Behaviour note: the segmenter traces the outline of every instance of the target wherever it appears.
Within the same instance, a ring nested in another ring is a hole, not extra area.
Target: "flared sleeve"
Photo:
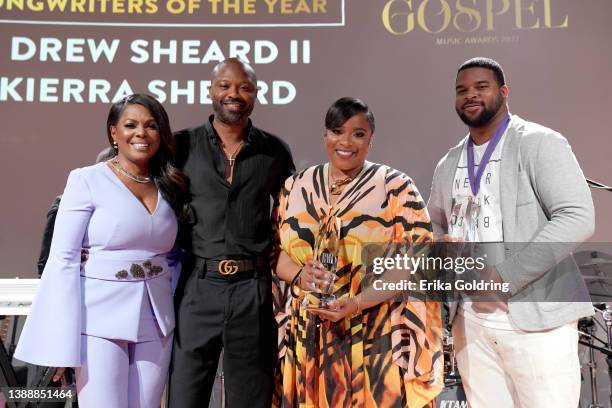
[[[432,299],[414,299],[408,293],[404,301],[394,307],[391,313],[392,326],[395,328],[392,333],[393,361],[403,369],[404,381],[412,406],[421,407],[433,399],[443,389],[443,361],[442,338],[441,303]],[[433,240],[432,228],[426,206],[417,188],[409,177],[403,175],[394,179],[387,188],[391,191],[399,192],[390,204],[394,210],[395,217],[401,221],[395,223],[393,241],[398,244],[409,245],[413,256],[427,255],[429,247]]]
[[[76,169],[70,173],[59,207],[48,261],[41,279],[38,291],[25,324],[14,356],[20,360],[39,365],[57,367],[76,367],[81,365],[81,292],[80,275],[81,253],[86,232],[93,208],[91,191],[85,179],[83,169]]]
[[[277,275],[273,274],[272,286],[273,304],[274,313],[278,328],[278,355],[279,361],[285,355],[287,344],[287,331],[289,330],[291,310],[291,297],[289,285],[282,281]],[[275,207],[272,216],[274,239],[273,251],[276,254],[271,258],[277,261],[281,250],[287,252],[286,243],[281,236],[283,233],[287,233],[286,228],[282,226],[286,219],[286,212],[289,202],[289,197],[295,179],[292,175],[285,182],[279,192],[278,203]],[[272,265],[272,271],[275,271],[275,265]]]

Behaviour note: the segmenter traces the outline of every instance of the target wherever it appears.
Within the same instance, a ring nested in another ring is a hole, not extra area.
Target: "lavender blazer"
[[[180,267],[172,255],[177,233],[177,220],[172,209],[158,192],[157,208],[151,214],[104,162],[93,166],[77,169],[70,173],[58,211],[49,258],[42,276],[38,292],[24,327],[15,355],[18,359],[35,364],[49,366],[74,367],[81,365],[81,334],[120,340],[139,341],[142,322],[151,322],[152,314],[163,336],[170,334],[174,328],[174,319],[172,282]],[[89,250],[89,258],[81,264],[81,248]]]

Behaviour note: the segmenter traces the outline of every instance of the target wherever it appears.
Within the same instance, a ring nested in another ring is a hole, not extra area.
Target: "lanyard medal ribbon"
[[[478,166],[478,170],[475,172],[474,153],[474,145],[471,136],[468,137],[467,151],[468,169],[468,173],[471,190],[475,198],[479,192],[481,179],[487,164],[491,156],[507,127],[510,121],[510,117],[508,114],[497,129],[494,135],[490,141]]]

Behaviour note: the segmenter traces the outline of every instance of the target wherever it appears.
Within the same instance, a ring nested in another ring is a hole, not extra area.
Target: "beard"
[[[225,109],[222,102],[218,100],[212,99],[212,105],[215,115],[222,123],[231,124],[237,124],[248,118],[252,112],[254,106],[247,106],[243,101],[239,101],[243,106],[244,109],[239,112],[231,112]]]
[[[474,128],[478,128],[484,126],[490,122],[495,116],[499,111],[503,105],[504,101],[503,93],[502,95],[501,91],[490,106],[488,106],[485,104],[482,105],[483,109],[479,115],[473,118],[468,117],[462,110],[463,109],[456,108],[456,111],[462,121],[468,126]]]

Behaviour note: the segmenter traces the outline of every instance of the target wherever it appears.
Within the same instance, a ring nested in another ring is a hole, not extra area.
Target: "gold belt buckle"
[[[223,260],[219,262],[218,269],[219,273],[223,275],[233,275],[237,273],[238,271],[238,265],[236,261],[234,260]]]

